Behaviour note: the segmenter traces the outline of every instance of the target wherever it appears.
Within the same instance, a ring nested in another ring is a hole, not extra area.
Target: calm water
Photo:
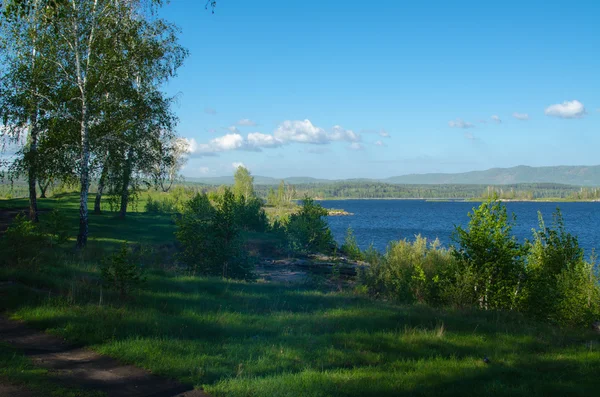
[[[342,242],[349,226],[353,229],[360,247],[364,249],[372,242],[379,251],[384,251],[388,242],[405,238],[412,239],[418,234],[431,239],[439,238],[446,247],[451,243],[450,237],[455,225],[467,226],[468,220],[467,214],[479,203],[465,202],[429,202],[422,200],[339,200],[334,201],[322,201],[321,205],[327,208],[340,208],[355,214],[351,216],[336,216],[328,218],[331,229],[337,241]],[[517,218],[513,232],[521,242],[532,236],[531,230],[538,225],[537,212],[541,211],[547,225],[551,223],[553,213],[557,206],[561,209],[567,231],[577,236],[580,244],[588,256],[594,247],[600,254],[600,203],[585,202],[573,203],[506,202],[508,211],[514,213]]]

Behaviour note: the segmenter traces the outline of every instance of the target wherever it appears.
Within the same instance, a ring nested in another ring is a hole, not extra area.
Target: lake
[[[412,240],[417,233],[429,239],[438,238],[445,247],[451,243],[450,237],[455,225],[467,226],[469,219],[467,214],[480,203],[472,202],[453,202],[414,200],[326,200],[319,203],[326,208],[339,208],[355,214],[351,216],[329,216],[328,220],[334,236],[339,243],[343,242],[348,226],[353,229],[359,246],[365,250],[372,242],[376,248],[383,252],[390,241],[405,239]],[[581,247],[585,249],[587,258],[593,248],[598,252],[600,248],[600,202],[590,202],[554,203],[550,202],[505,202],[509,213],[514,213],[517,218],[513,233],[521,242],[532,237],[532,229],[538,227],[538,211],[541,211],[547,225],[551,224],[552,214],[558,206],[563,214],[566,230],[572,234],[577,236]]]

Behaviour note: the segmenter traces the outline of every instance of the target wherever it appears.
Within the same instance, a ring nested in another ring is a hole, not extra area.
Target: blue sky
[[[279,177],[304,176],[331,178],[385,177],[410,173],[457,172],[520,165],[600,165],[600,23],[600,1],[565,1],[393,1],[219,0],[214,15],[204,10],[204,0],[173,0],[160,13],[182,29],[181,42],[190,52],[190,57],[166,88],[169,93],[178,95],[179,134],[189,139],[193,152],[183,174],[190,177],[230,175],[237,163],[243,163],[256,175]]]

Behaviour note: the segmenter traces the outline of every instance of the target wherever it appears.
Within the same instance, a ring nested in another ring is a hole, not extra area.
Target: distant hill
[[[380,182],[392,184],[428,185],[435,184],[465,184],[488,185],[501,185],[531,183],[548,183],[581,186],[600,186],[600,165],[595,166],[555,166],[541,167],[519,166],[508,168],[494,168],[483,171],[474,171],[462,173],[441,173],[413,174],[397,176],[384,179],[349,179],[343,181],[350,182]],[[215,185],[233,185],[233,176],[225,176],[223,177],[187,178],[186,181]],[[298,185],[331,183],[342,181],[305,177],[291,177],[283,179],[286,183]],[[281,179],[261,176],[255,176],[255,185],[278,185]]]
[[[475,171],[451,174],[440,173],[420,174],[413,174],[388,178],[381,181],[394,184],[473,184],[496,185],[527,183],[552,183],[582,186],[600,186],[600,166],[557,166],[541,167],[517,166],[510,168],[495,168],[483,171]]]
[[[233,176],[224,176],[222,177],[207,177],[201,178],[187,177],[184,179],[188,182],[193,182],[211,185],[231,185],[235,182]],[[324,179],[320,179],[309,177],[290,177],[283,179],[286,184],[295,184],[293,185],[302,184],[330,183],[335,181]],[[254,183],[258,185],[278,185],[282,179],[261,176],[254,176]]]

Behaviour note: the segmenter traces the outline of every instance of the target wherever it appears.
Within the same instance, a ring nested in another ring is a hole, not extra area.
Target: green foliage
[[[412,198],[435,199],[466,199],[485,200],[491,197],[496,193],[502,199],[529,200],[559,199],[564,200],[588,200],[596,198],[600,193],[600,189],[584,188],[569,185],[550,183],[525,183],[497,186],[488,186],[484,184],[397,184],[387,181],[357,181],[345,180],[343,181],[326,181],[315,183],[297,183],[293,186],[288,185],[289,188],[293,188],[299,192],[300,196],[305,195],[327,199],[362,198]],[[255,185],[255,190],[260,197],[268,197],[272,185]],[[283,187],[277,190],[277,196],[282,197],[284,192]]]
[[[146,212],[157,214],[164,213],[173,213],[177,212],[177,207],[175,201],[167,197],[160,199],[154,199],[151,197],[149,197],[144,207]]]
[[[234,209],[235,213],[235,220],[237,225],[242,229],[248,231],[264,232],[268,229],[269,223],[266,215],[263,209],[261,200],[255,197],[246,198],[245,196],[236,196]]]
[[[50,240],[52,244],[57,244],[59,245],[65,243],[69,240],[70,234],[70,227],[69,220],[62,211],[56,209],[52,209],[46,217],[42,220],[43,229],[45,233],[50,236]]]
[[[538,318],[551,321],[563,325],[590,325],[596,316],[600,316],[600,282],[594,268],[594,260],[590,263],[585,261],[583,251],[579,246],[577,238],[566,231],[560,210],[553,213],[553,222],[552,227],[547,227],[539,213],[539,230],[534,231],[534,240],[529,243],[530,249],[527,258],[527,279],[523,302],[523,309],[529,314]]]
[[[290,215],[289,220],[286,226],[290,247],[293,252],[308,253],[316,252],[329,253],[334,249],[335,243],[327,222],[324,218],[328,215],[328,211],[310,198],[305,197],[299,211]]]
[[[42,250],[42,246],[46,244],[46,239],[38,226],[27,218],[25,214],[19,213],[5,232],[0,241],[3,253],[1,257],[0,262],[7,266],[14,265],[19,266],[35,264],[38,257]]]
[[[233,194],[238,198],[244,196],[247,200],[255,196],[253,184],[254,182],[254,178],[251,174],[249,170],[242,166],[238,166],[234,174],[234,179]]]
[[[351,259],[356,260],[364,260],[365,256],[359,247],[353,232],[352,228],[348,227],[344,243],[340,246],[340,251],[346,255]]]
[[[194,273],[228,278],[251,279],[253,266],[243,249],[237,215],[238,206],[230,189],[226,189],[213,206],[206,194],[198,194],[189,201],[184,212],[180,218],[176,220],[177,228],[175,235],[181,246],[181,250],[177,256],[179,260],[188,266]]]
[[[442,303],[441,276],[456,267],[456,260],[450,252],[441,248],[438,240],[431,242],[421,236],[417,236],[414,242],[403,240],[391,243],[383,256],[374,260],[373,253],[368,254],[370,265],[363,270],[361,274],[362,282],[368,287],[370,294],[403,302],[411,303],[418,302],[436,305]]]
[[[115,290],[119,293],[122,298],[126,297],[136,288],[146,281],[142,267],[137,264],[129,250],[127,243],[123,243],[118,251],[107,259],[101,269],[101,276],[106,285]]]
[[[519,296],[521,280],[525,270],[523,257],[526,251],[511,234],[512,227],[515,220],[514,216],[510,220],[505,206],[495,198],[491,198],[469,213],[470,221],[467,229],[457,226],[452,237],[458,246],[453,250],[454,257],[460,262],[462,266],[469,269],[466,274],[474,275],[474,284],[470,285],[473,289],[475,301],[471,302],[485,309],[513,309]]]

